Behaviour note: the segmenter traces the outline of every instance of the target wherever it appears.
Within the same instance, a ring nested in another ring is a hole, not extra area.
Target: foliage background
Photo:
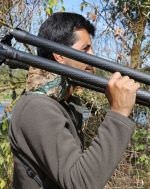
[[[150,30],[150,0],[140,0],[142,1],[133,0],[129,2],[125,0],[98,0],[94,1],[90,0],[80,0],[80,12],[90,20],[97,28],[97,32],[94,41],[94,48],[97,55],[116,61],[118,63],[149,73],[149,64],[146,63],[150,61],[150,40],[149,36]],[[141,188],[146,189],[150,188],[150,119],[149,108],[136,105],[132,113],[131,117],[136,123],[136,129],[128,147],[122,158],[121,162],[110,180],[105,187],[105,189],[114,189],[118,188],[123,189],[127,189],[131,188],[136,189]],[[21,94],[24,91],[27,72],[19,69],[13,70],[4,65],[0,67],[0,102],[9,101],[9,105],[6,105],[4,114],[3,115],[3,120],[0,126],[0,189],[11,189],[13,166],[13,161],[10,149],[8,135],[10,112],[17,99]],[[14,27],[19,27],[33,33],[37,32],[37,25],[41,24],[46,16],[57,11],[64,11],[67,6],[63,0],[17,0],[13,1],[9,0],[0,0],[0,39],[8,30],[3,26]],[[85,90],[78,94],[90,110],[89,114],[90,116],[84,127],[85,143],[88,148],[92,139],[95,135],[100,124],[103,120],[106,113],[109,107],[107,100],[103,95],[87,90]],[[14,40],[13,45],[17,48],[28,52],[35,53],[35,49],[30,46],[24,45],[18,45]],[[97,74],[108,77],[111,75],[101,70],[97,70]],[[149,87],[142,85],[147,91]]]

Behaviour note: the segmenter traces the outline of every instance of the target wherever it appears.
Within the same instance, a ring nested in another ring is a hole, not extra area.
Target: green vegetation
[[[149,12],[150,8],[150,4],[149,0],[135,1],[117,0],[113,1],[105,0],[104,1],[98,0],[94,1],[88,0],[87,1],[83,0],[81,4],[80,8],[95,25],[100,25],[101,22],[105,27],[99,28],[96,37],[98,41],[95,46],[95,48],[100,55],[108,55],[108,58],[114,58],[117,62],[149,73],[149,68],[142,66],[150,57],[150,40],[149,36],[150,30],[150,16]],[[110,180],[104,189],[149,189],[150,187],[150,109],[136,105],[132,113],[131,118],[135,121],[136,125],[135,132],[127,149],[122,158],[121,162]],[[6,100],[10,100],[10,105],[6,107],[2,122],[0,126],[0,189],[12,189],[13,158],[10,149],[8,135],[9,123],[6,115],[10,112],[15,102],[14,99],[20,96],[24,89],[27,75],[27,71],[17,70],[12,70],[5,66],[0,66],[0,103]],[[34,0],[31,7],[26,1],[22,0],[10,1],[12,0],[6,0],[4,1],[0,1],[0,7],[3,7],[0,11],[0,29],[4,24],[10,27],[14,27],[17,25],[23,29],[30,31],[33,12],[38,12],[40,16],[43,7],[47,15],[49,15],[56,11],[65,11],[63,0],[43,0],[41,5],[40,0]],[[84,102],[91,111],[91,115],[84,125],[85,145],[88,147],[96,133],[98,128],[104,117],[109,107],[108,103],[104,95],[93,92],[88,90],[80,91],[80,95]],[[35,52],[32,48],[26,45],[22,47],[29,52]],[[97,74],[108,77],[108,73],[99,70]],[[144,116],[141,121],[141,112]],[[15,6],[17,11],[13,12]],[[148,90],[149,90],[149,87],[144,87]],[[118,49],[115,52],[114,49]]]
[[[8,130],[9,126],[8,121],[6,117],[4,117],[2,122],[0,126],[0,189],[9,189],[11,188],[13,168],[13,163],[12,154],[10,150],[10,148],[8,136]]]

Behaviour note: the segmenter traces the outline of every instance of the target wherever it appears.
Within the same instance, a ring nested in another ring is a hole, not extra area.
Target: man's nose
[[[87,53],[91,55],[94,55],[93,49],[91,47]]]
[[[85,70],[89,72],[94,73],[96,72],[96,70],[93,66],[86,64],[86,66]],[[91,55],[94,55],[93,49],[91,47],[87,53]]]

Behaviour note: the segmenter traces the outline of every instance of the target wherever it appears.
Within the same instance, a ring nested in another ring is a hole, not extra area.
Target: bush
[[[9,118],[6,113],[5,114],[0,125],[0,189],[11,189],[12,178],[13,166],[13,161],[12,154],[10,148],[8,136],[9,120]]]

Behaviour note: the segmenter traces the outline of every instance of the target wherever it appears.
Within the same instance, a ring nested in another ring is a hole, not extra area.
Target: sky
[[[66,11],[77,12],[77,13],[81,13],[80,8],[80,3],[81,5],[82,0],[70,0],[70,1],[68,0],[64,0],[64,5],[66,9]]]
[[[101,35],[106,28],[106,25],[103,19],[101,18],[96,27],[97,35],[97,39],[96,37],[93,41],[94,50],[96,55],[113,61],[117,59],[118,54],[120,50],[120,45],[121,45],[118,40],[116,44],[116,42],[114,38],[114,35],[109,34],[109,35],[106,33],[102,35]],[[83,0],[63,0],[64,2],[65,11],[71,12],[75,12],[81,14],[86,17],[86,13],[88,9],[86,7],[86,9],[83,13],[80,9],[80,5],[82,1]],[[32,25],[31,30],[30,32],[36,35],[37,35],[38,30],[41,23],[43,23],[46,18],[45,12],[41,5],[41,11],[40,17],[37,10],[37,12],[35,11],[32,21]],[[124,62],[130,62],[130,56],[124,56]],[[87,0],[90,2],[94,2],[95,4],[99,4],[97,3],[101,0]],[[57,11],[59,10],[61,9],[57,9]],[[148,59],[147,64],[149,61]]]
[[[83,0],[64,0],[64,4],[66,11],[76,12],[80,14],[81,14],[86,17],[85,13],[80,10],[80,5],[82,1]],[[112,39],[111,38],[108,42],[107,37],[105,42],[105,39],[104,39],[102,44],[99,43],[99,41],[98,41],[98,45],[100,45],[102,46],[100,47],[105,49],[105,45],[109,48],[112,49],[113,44],[112,46],[111,43],[113,43],[113,36]],[[107,58],[115,60],[116,58],[116,54],[113,55],[113,52],[111,56],[110,57],[109,52],[107,53],[104,52],[104,58]],[[105,25],[103,28],[103,23],[98,23],[100,24],[99,27],[100,32],[102,30],[103,32]],[[147,64],[149,67],[150,63],[150,59],[148,56],[147,60],[144,65],[146,66]],[[100,0],[90,0],[87,2],[95,2],[93,3],[98,4],[97,2]],[[114,44],[114,48],[115,50],[116,51],[118,50],[116,49],[115,48],[117,48],[115,42]],[[130,61],[130,57],[126,57],[127,61]],[[110,38],[112,37],[110,36],[109,36]],[[106,42],[108,44],[105,44]],[[103,56],[103,54],[100,55]],[[98,52],[97,54],[99,54]]]
[[[80,5],[82,1],[83,0],[63,0],[64,2],[65,11],[71,12],[75,12],[81,14],[82,14],[81,10],[80,9]],[[37,21],[37,16],[35,13],[35,16],[33,18],[33,25],[32,23],[33,27],[32,25],[33,29],[33,33],[35,33],[35,30],[34,29],[38,30],[37,29],[38,26]],[[43,11],[43,19],[41,18],[39,19],[42,19],[38,21],[42,22],[44,21],[42,20],[45,20],[45,14]]]

